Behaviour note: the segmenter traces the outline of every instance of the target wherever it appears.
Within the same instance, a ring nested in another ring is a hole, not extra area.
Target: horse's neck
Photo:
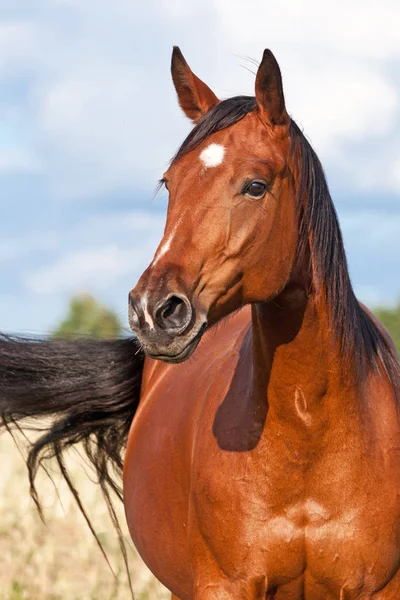
[[[310,424],[325,418],[335,412],[340,416],[349,406],[349,402],[343,403],[343,397],[354,396],[354,402],[357,398],[355,382],[342,376],[340,350],[330,337],[327,313],[322,303],[316,304],[312,296],[307,297],[302,289],[294,287],[286,290],[273,303],[253,305],[253,394],[258,402],[267,402],[269,410],[277,417],[293,423],[301,422]]]

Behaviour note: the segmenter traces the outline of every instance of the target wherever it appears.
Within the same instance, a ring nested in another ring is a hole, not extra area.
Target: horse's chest
[[[291,585],[298,585],[306,599],[339,598],[342,590],[377,590],[384,587],[398,569],[400,557],[400,508],[396,493],[385,481],[375,477],[373,470],[360,474],[360,466],[352,472],[351,465],[345,456],[346,464],[317,462],[311,471],[304,463],[293,464],[282,452],[270,456],[269,464],[261,467],[256,456],[249,454],[224,455],[217,467],[211,471],[203,469],[193,488],[193,526],[201,532],[202,557],[207,552],[211,562],[217,561],[219,569],[233,578],[265,575],[269,589],[282,591]]]

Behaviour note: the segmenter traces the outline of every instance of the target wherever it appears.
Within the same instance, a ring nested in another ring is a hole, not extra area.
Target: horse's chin
[[[202,323],[198,329],[194,332],[189,341],[186,339],[182,341],[182,347],[180,348],[174,344],[174,353],[172,353],[160,348],[160,350],[151,348],[151,352],[143,343],[143,348],[147,357],[152,359],[161,361],[172,364],[177,364],[185,361],[191,356],[197,347],[205,330],[207,327],[207,323]]]

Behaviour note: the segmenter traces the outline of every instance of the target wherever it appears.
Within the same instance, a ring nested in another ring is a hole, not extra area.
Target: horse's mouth
[[[145,352],[148,357],[156,360],[160,360],[167,363],[176,364],[184,361],[192,355],[196,348],[203,334],[207,327],[207,323],[203,323],[197,332],[185,347],[177,353],[172,355],[171,354],[153,353],[145,349]]]

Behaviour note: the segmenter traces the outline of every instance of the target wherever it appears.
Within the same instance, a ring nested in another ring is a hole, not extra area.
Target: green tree
[[[76,295],[70,301],[68,311],[66,316],[53,333],[54,336],[59,337],[71,335],[75,334],[108,339],[117,337],[122,334],[122,326],[117,315],[99,302],[90,294]]]
[[[377,316],[389,332],[391,336],[397,347],[400,356],[400,300],[398,304],[394,309],[384,308],[379,308],[374,311]]]

